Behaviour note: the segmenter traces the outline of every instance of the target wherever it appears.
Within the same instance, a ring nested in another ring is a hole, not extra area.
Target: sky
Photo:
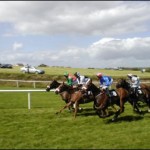
[[[28,64],[35,66],[42,64],[45,64],[49,66],[60,66],[78,68],[98,68],[121,67],[150,67],[150,1],[0,1],[0,63],[6,63],[15,64],[19,63]]]

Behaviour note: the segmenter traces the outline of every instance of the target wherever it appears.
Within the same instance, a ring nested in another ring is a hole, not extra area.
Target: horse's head
[[[63,83],[58,86],[55,91],[56,94],[58,94],[65,91],[70,91],[71,90],[71,86],[68,85],[63,82]]]
[[[48,92],[52,89],[56,88],[61,84],[55,80],[54,80],[48,85],[47,86],[46,91]]]
[[[87,83],[89,84],[83,84],[80,89],[82,92],[83,93],[84,93],[90,90],[91,86],[92,83]]]
[[[128,90],[130,88],[130,84],[124,79],[122,78],[118,80],[116,86],[116,88],[124,88]]]

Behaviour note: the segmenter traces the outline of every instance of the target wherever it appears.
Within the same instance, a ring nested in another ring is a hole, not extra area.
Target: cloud
[[[30,53],[19,51],[16,52],[15,55],[11,55],[11,57],[5,53],[0,56],[0,60],[6,59],[10,61],[14,61],[28,63],[28,62],[39,65],[39,64],[44,62],[45,63],[49,65],[67,66],[78,67],[96,67],[100,68],[114,66],[120,66],[124,67],[129,66],[131,65],[136,67],[140,67],[143,65],[147,67],[149,66],[150,62],[149,58],[150,54],[150,37],[144,38],[140,38],[136,37],[138,38],[117,39],[113,38],[103,38],[96,42],[92,44],[87,48],[81,48],[75,47],[62,50],[58,52],[54,52],[46,50],[47,51],[36,52]]]
[[[78,67],[99,67],[122,66],[149,66],[150,62],[149,55],[150,57],[150,45],[149,28],[150,16],[149,1],[134,1],[136,2],[128,1],[12,1],[0,1],[0,24],[6,30],[0,29],[0,33],[6,36],[0,36],[0,40],[4,41],[7,40],[4,46],[0,46],[0,50],[4,53],[1,53],[0,58],[1,61],[7,61],[11,63],[27,63],[39,65],[41,63],[52,65]],[[83,43],[84,47],[77,45]],[[45,37],[41,41],[39,37]],[[82,42],[82,39],[86,39],[87,41]],[[78,41],[77,44],[74,44],[74,41]],[[16,52],[12,54],[12,49]],[[13,47],[10,50],[10,45]],[[56,46],[50,46],[54,44]],[[59,40],[63,38],[64,40]],[[79,40],[79,36],[81,40]],[[21,42],[14,42],[19,41]]]
[[[150,37],[145,37],[147,38],[130,38],[124,39],[106,38],[102,39],[97,42],[93,43],[89,49],[88,48],[89,56],[90,56],[95,59],[97,59],[101,58],[102,60],[107,59],[113,60],[116,59],[124,59],[133,58],[139,60],[137,59],[144,60],[149,60],[150,50],[149,52],[150,46]]]
[[[15,42],[13,45],[13,50],[15,51],[22,48],[23,46],[23,44],[18,42]]]
[[[103,2],[95,1],[94,2],[88,1],[83,2],[81,1],[68,1],[70,2],[64,1],[60,2],[48,1],[16,1],[14,2],[0,2],[0,21],[4,22],[12,22],[14,25],[14,29],[20,34],[47,34],[51,35],[54,34],[58,34],[93,35],[110,36],[119,35],[123,33],[133,32],[137,32],[146,31],[149,27],[143,23],[150,19],[150,12],[149,5],[145,2],[125,2],[127,3],[114,1],[109,2],[101,1]]]

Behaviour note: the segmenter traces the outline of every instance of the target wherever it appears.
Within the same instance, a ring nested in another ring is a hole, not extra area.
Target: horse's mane
[[[67,84],[63,82],[63,83],[60,84],[58,88],[62,86],[63,87],[63,91],[68,91],[66,92],[72,93],[74,89],[70,86]]]
[[[88,90],[92,91],[93,94],[96,95],[101,92],[100,91],[100,90],[95,84],[91,83],[89,86]]]
[[[129,84],[126,80],[125,78],[120,78],[117,83],[116,86],[116,88],[124,88],[128,90],[130,88]]]

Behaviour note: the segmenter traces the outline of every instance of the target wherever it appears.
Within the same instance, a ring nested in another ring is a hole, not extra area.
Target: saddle
[[[111,97],[115,97],[118,96],[117,92],[113,89],[108,91],[110,92],[110,95]]]
[[[139,94],[140,95],[144,93],[142,91],[139,87],[136,91],[138,95]]]

